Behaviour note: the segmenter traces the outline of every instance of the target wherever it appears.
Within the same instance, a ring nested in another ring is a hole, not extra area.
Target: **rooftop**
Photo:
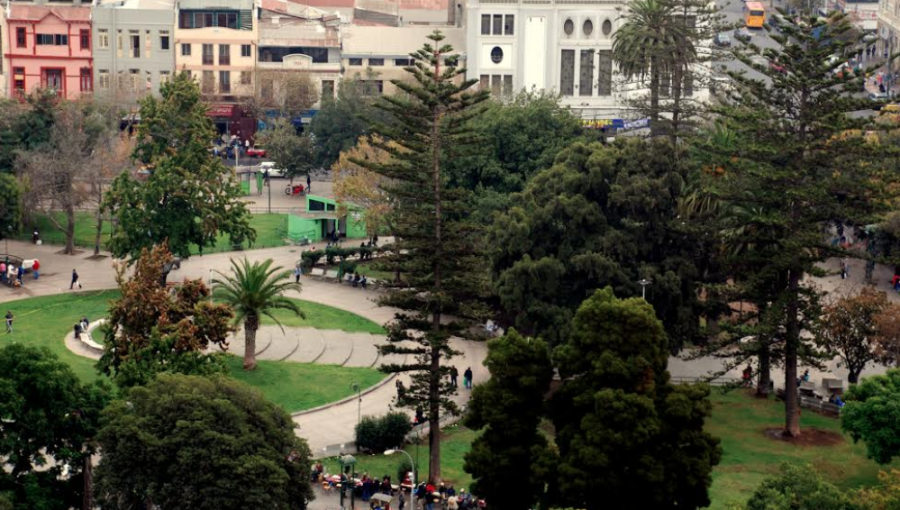
[[[50,6],[28,5],[12,5],[7,19],[15,21],[39,21],[50,15],[54,15],[63,20],[68,21],[77,21],[90,22],[91,10],[89,6],[80,7],[72,6]]]
[[[171,10],[174,6],[176,0],[99,0],[96,6],[103,8],[136,9],[159,10]]]

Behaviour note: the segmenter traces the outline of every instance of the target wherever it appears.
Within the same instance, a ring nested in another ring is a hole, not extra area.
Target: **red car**
[[[266,153],[265,149],[260,147],[252,147],[247,150],[246,155],[250,157],[265,157]]]

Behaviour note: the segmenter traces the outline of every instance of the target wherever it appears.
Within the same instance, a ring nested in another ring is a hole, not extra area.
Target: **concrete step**
[[[261,359],[281,361],[287,358],[297,350],[299,346],[299,336],[296,330],[287,327],[283,332],[276,326],[263,326],[258,333],[258,335],[268,337],[270,340],[269,347],[257,357]]]
[[[229,337],[227,353],[243,357],[245,351],[243,327]],[[257,331],[256,344],[257,357],[261,357],[270,346],[272,340],[269,335],[261,335]],[[211,347],[207,352],[223,352],[217,347]]]
[[[354,346],[353,341],[349,334],[345,332],[337,330],[319,330],[322,336],[325,344],[325,350],[322,355],[316,361],[315,363],[343,365],[349,360],[352,355]]]
[[[345,362],[344,366],[353,367],[372,367],[377,361],[379,357],[377,346],[382,341],[380,336],[361,333],[349,334],[353,344],[352,356]]]
[[[299,328],[294,330],[298,337],[298,349],[285,359],[288,361],[306,363],[313,363],[325,353],[325,341],[321,334],[318,330],[310,328]]]

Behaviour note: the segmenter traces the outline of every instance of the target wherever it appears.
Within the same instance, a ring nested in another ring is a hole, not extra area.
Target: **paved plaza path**
[[[375,345],[385,342],[383,336],[306,328],[285,329],[289,335],[274,334],[277,328],[264,328],[261,334],[261,359],[284,359],[303,362],[331,363],[346,366],[376,366],[382,362],[394,362],[398,359],[378,360]],[[36,281],[26,278],[24,289],[0,288],[0,302],[71,292],[68,288],[72,269],[77,269],[85,291],[116,288],[112,259],[90,260],[91,251],[72,256],[60,255],[58,246],[36,246],[25,242],[9,241],[9,252],[14,255],[41,259],[41,278]],[[299,435],[307,440],[315,456],[337,453],[344,445],[352,443],[360,409],[363,415],[381,415],[389,411],[396,392],[393,377],[363,392],[361,404],[355,397],[295,415]],[[354,288],[346,285],[304,277],[302,291],[287,295],[345,310],[383,325],[393,317],[394,310],[377,306],[373,299],[379,295],[377,290]],[[229,272],[231,259],[246,256],[252,260],[273,259],[276,264],[291,269],[300,257],[301,248],[293,247],[275,248],[195,256],[183,262],[181,268],[170,275],[169,281],[179,281],[185,278],[201,278],[208,282],[214,271]],[[453,346],[463,354],[453,360],[460,374],[471,365],[476,383],[485,380],[489,374],[482,363],[487,351],[484,342],[457,341]],[[96,353],[73,341],[70,334],[68,345],[78,354],[96,358]],[[461,388],[455,400],[463,406],[469,399],[470,391]],[[234,342],[233,352],[243,353],[241,342]]]

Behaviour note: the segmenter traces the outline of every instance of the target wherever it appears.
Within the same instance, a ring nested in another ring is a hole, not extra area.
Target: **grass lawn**
[[[263,248],[284,246],[285,242],[277,232],[278,226],[286,219],[286,214],[257,214],[250,216],[250,224],[257,234],[257,240],[253,243],[252,248]],[[34,226],[39,229],[43,242],[47,244],[65,245],[65,236],[62,230],[58,229],[46,215],[38,215],[33,223],[25,226],[22,233],[13,237],[19,239],[31,241]],[[75,246],[82,248],[93,248],[95,244],[96,232],[96,217],[94,212],[81,211],[76,213]],[[216,245],[204,249],[203,253],[213,253],[234,250],[226,235],[221,235],[218,239]],[[105,247],[111,231],[111,222],[104,220],[100,246]],[[64,223],[64,213],[53,213],[60,222]],[[196,254],[200,252],[195,248],[191,251]]]
[[[368,319],[333,307],[312,302],[294,299],[306,316],[305,320],[285,310],[276,310],[274,315],[284,327],[311,327],[321,329],[328,329],[341,330],[349,332],[364,332],[376,334],[384,334],[385,332],[382,326]],[[270,318],[264,316],[262,324],[275,324]]]
[[[99,377],[94,367],[94,361],[75,355],[65,347],[63,340],[78,320],[85,315],[92,321],[107,315],[108,301],[118,295],[118,291],[100,291],[32,298],[1,304],[3,316],[8,309],[15,315],[14,334],[0,336],[0,347],[15,341],[48,348],[69,365],[82,380],[91,381]],[[247,374],[242,371],[240,357],[230,357],[232,376],[257,388],[270,400],[290,411],[304,410],[351,395],[350,383],[356,382],[365,388],[381,380],[385,376],[375,369],[363,368],[343,368],[334,366],[285,362],[261,361],[256,371]],[[354,314],[323,305],[297,300],[309,319],[304,321],[294,318],[284,320],[292,326],[301,325],[323,329],[340,329],[353,332],[380,332],[380,326]]]
[[[457,490],[471,485],[471,476],[463,471],[463,456],[471,449],[471,445],[480,432],[470,430],[460,426],[452,426],[444,429],[444,434],[441,445],[442,463],[442,477],[445,483],[454,485]],[[391,456],[358,454],[354,456],[358,462],[355,469],[360,474],[367,470],[370,476],[380,480],[386,473],[396,483],[399,468],[402,462],[407,460],[405,455],[397,453]],[[428,474],[428,455],[429,451],[427,435],[423,435],[417,448],[416,444],[408,445],[405,449],[417,463],[419,474],[419,481],[427,480]],[[336,456],[322,460],[327,473],[339,473],[339,467]]]
[[[395,275],[391,272],[373,269],[371,261],[358,264],[357,271],[361,275],[365,276],[368,278],[373,278],[384,281],[392,282]]]
[[[780,463],[785,462],[811,465],[827,479],[842,489],[852,489],[876,483],[879,467],[874,461],[867,459],[864,444],[854,444],[847,435],[844,443],[834,446],[796,446],[767,438],[763,433],[763,429],[782,426],[784,419],[784,403],[756,399],[739,390],[723,394],[714,389],[712,396],[713,412],[707,423],[707,430],[721,439],[723,459],[714,471],[710,496],[713,510],[731,509],[737,503],[744,503],[762,479],[776,471]],[[801,415],[801,427],[814,427],[819,429],[840,432],[840,420],[823,416],[804,409]]]

